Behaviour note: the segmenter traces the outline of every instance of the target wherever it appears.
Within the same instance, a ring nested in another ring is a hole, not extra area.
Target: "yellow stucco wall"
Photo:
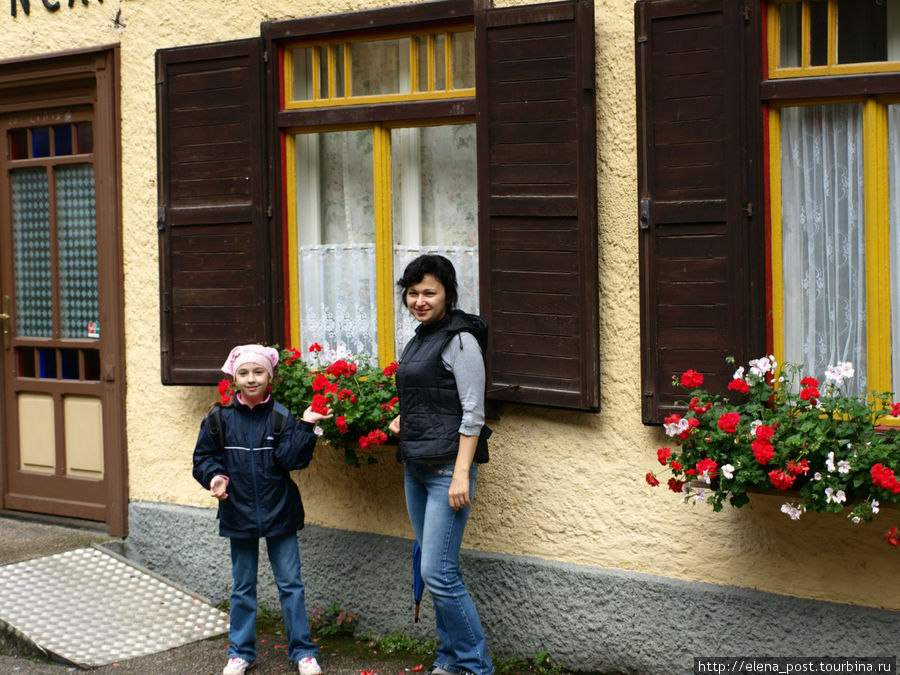
[[[642,426],[640,416],[638,261],[632,0],[595,0],[598,110],[598,178],[601,413],[591,414],[505,405],[492,440],[492,461],[483,467],[465,547],[757,589],[790,595],[900,609],[900,588],[889,583],[900,554],[884,543],[883,533],[896,517],[883,514],[874,525],[851,527],[842,516],[807,515],[794,523],[779,512],[780,499],[756,497],[748,507],[714,514],[710,508],[682,505],[673,493],[647,487],[642,475],[657,467],[654,450],[665,440],[659,430]],[[127,433],[131,499],[213,507],[212,501],[190,476],[191,454],[202,413],[215,396],[213,388],[164,387],[160,384],[159,351],[154,52],[160,48],[257,36],[261,21],[372,8],[384,4],[372,1],[172,0],[65,3],[54,14],[32,0],[30,16],[0,14],[0,59],[118,42],[121,56],[122,173],[127,383]],[[403,500],[401,468],[388,456],[377,467],[346,468],[337,453],[321,445],[311,469],[299,476],[310,523],[411,538]],[[112,25],[119,8],[124,30]]]

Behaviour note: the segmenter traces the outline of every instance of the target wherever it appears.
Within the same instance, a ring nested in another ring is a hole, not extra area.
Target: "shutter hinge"
[[[164,231],[166,224],[166,207],[161,205],[158,209],[158,213],[157,228],[160,232]]]
[[[271,218],[272,216],[272,206],[270,205],[268,205],[266,209],[266,214],[268,218]]]
[[[263,59],[264,63],[268,63],[269,61],[269,57],[268,52],[267,50],[263,52]]]
[[[743,8],[743,15],[745,22],[749,22],[750,20],[750,7],[748,2],[745,2]]]
[[[647,43],[648,39],[646,35],[639,35],[636,40],[638,44],[642,44]]]
[[[748,218],[752,218],[753,212],[753,206],[752,202],[748,202],[744,205],[743,209],[745,213],[746,213]]]

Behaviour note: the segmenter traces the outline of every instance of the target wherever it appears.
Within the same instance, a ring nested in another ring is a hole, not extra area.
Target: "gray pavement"
[[[100,544],[113,550],[121,550],[122,541],[109,536],[104,527],[92,522],[36,516],[0,510],[0,566]],[[220,673],[226,661],[227,637],[218,637],[191,643],[162,652],[96,668],[95,672],[157,675],[180,674],[214,675]],[[19,673],[55,675],[80,670],[74,666],[53,662],[26,642],[0,630],[0,674]],[[322,654],[320,662],[326,675],[356,674],[366,670],[382,674],[410,672],[408,662],[386,660],[382,657],[354,657],[332,653]],[[259,638],[257,668],[251,672],[262,675],[296,673],[283,652],[283,645],[270,644],[263,635]]]

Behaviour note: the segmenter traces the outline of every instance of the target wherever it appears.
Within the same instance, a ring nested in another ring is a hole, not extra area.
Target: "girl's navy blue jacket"
[[[224,449],[210,430],[209,413],[203,420],[193,457],[193,476],[205,489],[209,489],[211,480],[218,474],[228,477],[227,498],[218,502],[219,534],[226,537],[253,538],[284,535],[302,529],[304,522],[304,513],[299,491],[289,471],[305,468],[311,460],[317,437],[313,431],[314,424],[299,420],[288,414],[285,427],[276,444],[272,427],[272,409],[275,401],[271,398],[250,408],[236,400],[233,406],[221,408],[221,423],[224,434]]]

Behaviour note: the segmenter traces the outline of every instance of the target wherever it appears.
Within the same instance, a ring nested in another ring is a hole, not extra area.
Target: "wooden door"
[[[0,69],[0,87],[5,83],[11,95],[0,99],[0,124],[5,150],[0,157],[0,176],[3,201],[0,259],[0,322],[2,326],[3,388],[2,504],[4,508],[108,522],[112,534],[124,534],[127,487],[125,477],[121,271],[118,207],[117,118],[114,114],[114,53],[107,51],[67,58],[64,65],[71,67],[73,59],[85,68],[78,78],[50,84],[35,76],[35,68],[53,74],[56,60],[28,63],[7,73]]]

